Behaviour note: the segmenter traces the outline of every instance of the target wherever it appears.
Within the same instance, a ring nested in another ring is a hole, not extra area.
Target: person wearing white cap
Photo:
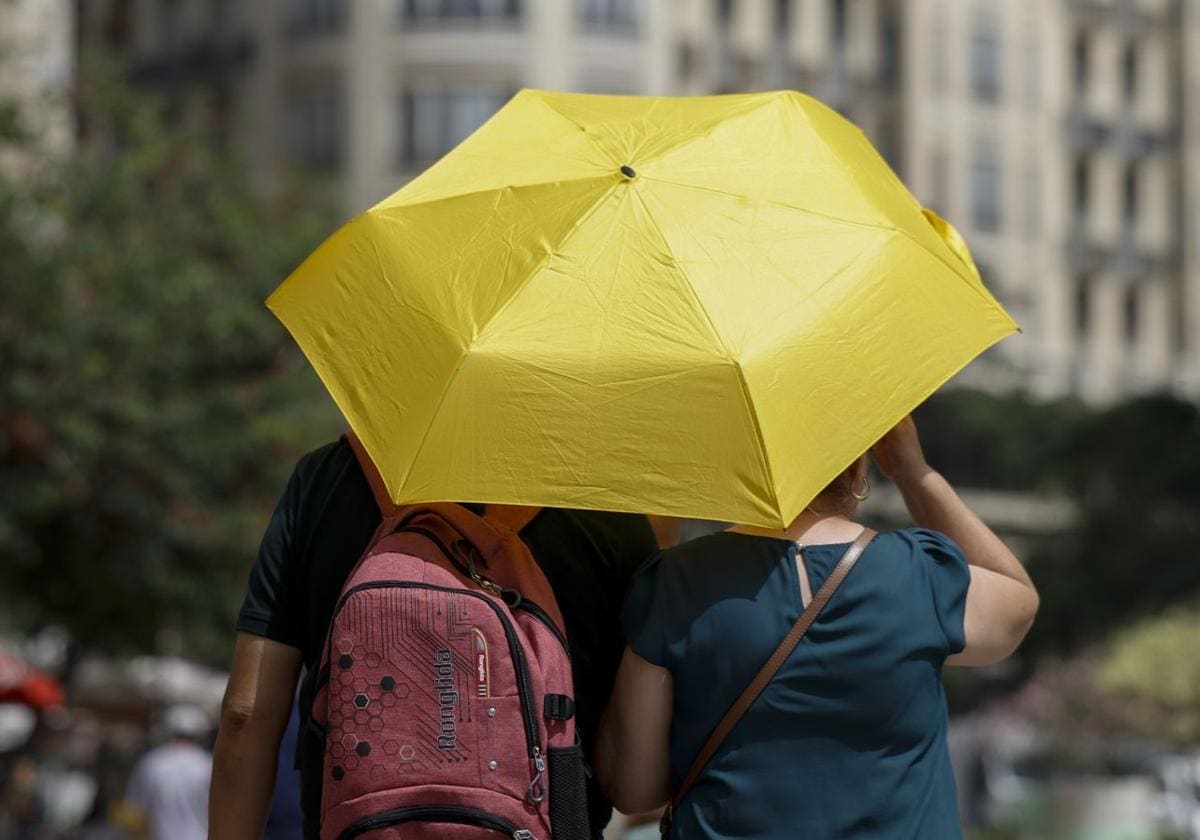
[[[169,740],[145,754],[134,767],[126,791],[125,801],[142,815],[147,836],[153,840],[206,840],[208,824],[207,816],[209,783],[212,765],[212,754],[200,744],[211,735],[212,723],[207,714],[196,706],[179,705],[168,708],[161,722]]]

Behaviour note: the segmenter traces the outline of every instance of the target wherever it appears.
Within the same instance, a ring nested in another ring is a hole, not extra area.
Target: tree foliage
[[[1132,730],[1158,741],[1193,749],[1200,745],[1200,656],[1195,655],[1197,642],[1200,638],[1200,606],[1194,604],[1174,608],[1127,630],[1119,632],[1114,645],[1101,664],[1097,678],[1099,690],[1117,699],[1129,701],[1123,706],[1125,721]]]
[[[25,629],[57,621],[91,646],[151,650],[159,646],[223,659],[241,584],[270,507],[298,452],[336,430],[331,403],[281,327],[266,312],[261,301],[331,226],[328,202],[309,193],[267,202],[255,197],[242,170],[205,138],[166,125],[161,102],[98,82],[89,99],[89,124],[102,127],[111,141],[86,146],[69,160],[54,159],[18,130],[5,133],[6,152],[22,164],[0,174],[0,371],[0,612]]]

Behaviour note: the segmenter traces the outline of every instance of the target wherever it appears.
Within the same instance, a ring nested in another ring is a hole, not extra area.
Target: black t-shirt
[[[237,620],[237,629],[298,648],[307,672],[316,669],[335,603],[353,565],[363,553],[381,518],[368,484],[349,444],[343,439],[309,453],[299,461],[269,523],[248,581],[248,591]],[[648,519],[639,515],[546,508],[520,534],[549,581],[564,616],[572,660],[576,699],[576,718],[589,762],[592,744],[625,644],[617,618],[626,589],[638,566],[658,550]],[[589,779],[589,809],[592,826],[599,832],[611,817],[611,806]],[[306,784],[303,807],[310,816],[319,813],[318,791]]]

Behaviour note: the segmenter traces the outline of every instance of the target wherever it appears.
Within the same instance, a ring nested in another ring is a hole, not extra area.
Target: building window
[[[1026,108],[1032,110],[1037,108],[1040,102],[1042,81],[1041,76],[1042,66],[1041,43],[1039,35],[1036,31],[1029,31],[1027,35],[1027,40],[1024,47],[1023,76],[1023,97]]]
[[[1123,175],[1122,193],[1123,197],[1122,205],[1124,222],[1133,223],[1136,219],[1138,211],[1138,168],[1136,162],[1130,162],[1125,167]]]
[[[401,96],[401,112],[403,123],[400,163],[405,166],[424,164],[439,158],[464,139],[500,108],[511,97],[511,92],[477,88],[462,88],[445,91],[408,91]]]
[[[519,18],[521,13],[521,0],[402,0],[401,13],[404,21],[418,23],[444,21],[463,21],[500,22],[513,21]]]
[[[1137,287],[1132,284],[1125,289],[1123,301],[1123,319],[1124,337],[1127,344],[1134,345],[1137,341],[1139,321],[1139,297]]]
[[[792,0],[776,0],[775,7],[775,26],[777,35],[786,35],[790,28]]]
[[[885,84],[894,88],[899,83],[902,65],[900,58],[901,42],[900,20],[899,15],[895,7],[890,5],[880,10],[880,74]]]
[[[1086,32],[1079,32],[1075,37],[1073,48],[1073,80],[1076,93],[1082,94],[1088,89],[1090,75],[1090,44]]]
[[[1087,275],[1082,275],[1076,278],[1074,316],[1075,335],[1078,340],[1085,340],[1090,334],[1092,313],[1092,278]]]
[[[978,231],[993,232],[999,230],[1001,211],[1000,180],[1000,166],[991,154],[983,154],[978,156],[972,165],[971,178],[971,194],[972,224]]]
[[[287,11],[287,28],[290,33],[299,35],[326,34],[340,31],[344,23],[346,15],[346,7],[345,0],[288,0]]]
[[[1028,163],[1024,173],[1024,213],[1023,228],[1025,235],[1029,238],[1036,238],[1041,230],[1042,202],[1041,191],[1042,187],[1040,169],[1036,163]]]
[[[1000,86],[1000,46],[997,32],[991,25],[982,24],[977,27],[971,41],[970,64],[972,94],[980,101],[993,102],[999,98]]]
[[[929,47],[930,53],[930,84],[934,93],[945,94],[949,87],[949,59],[947,26],[945,20],[945,10],[940,8],[936,12],[932,21]]]
[[[848,35],[847,0],[831,0],[831,30],[834,52],[839,55],[844,53],[846,48]]]
[[[894,118],[886,116],[880,119],[876,131],[878,151],[898,177],[902,177],[902,160],[901,133]]]
[[[1074,211],[1077,216],[1084,216],[1087,212],[1090,196],[1090,162],[1087,156],[1082,155],[1076,158],[1073,168],[1073,186],[1072,190]]]
[[[287,104],[286,119],[288,134],[287,141],[291,160],[296,165],[311,169],[334,169],[341,163],[343,141],[343,104],[340,92],[332,88],[314,88],[292,96]]]
[[[940,148],[932,152],[930,160],[930,207],[940,214],[946,216],[950,216],[949,199],[949,161],[946,152]]]
[[[1122,54],[1122,88],[1124,99],[1131,102],[1137,97],[1139,56],[1136,43],[1130,42],[1125,47]]]
[[[594,29],[617,30],[632,32],[638,29],[638,13],[636,0],[578,0],[578,10],[580,18],[585,27]]]

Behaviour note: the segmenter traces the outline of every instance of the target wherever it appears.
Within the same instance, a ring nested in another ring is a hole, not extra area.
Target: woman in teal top
[[[917,527],[877,536],[775,677],[730,733],[673,815],[672,838],[910,838],[926,840],[961,837],[946,737],[946,705],[940,677],[943,664],[983,665],[998,661],[1013,651],[1033,621],[1037,594],[1017,559],[925,462],[912,421],[905,420],[873,449],[877,464],[900,488]],[[666,550],[641,570],[628,594],[622,619],[629,644],[598,740],[597,775],[616,806],[626,813],[653,810],[667,802],[716,724],[766,661],[863,527],[852,522],[858,500],[865,497],[866,455],[841,474],[784,532],[741,527]]]

